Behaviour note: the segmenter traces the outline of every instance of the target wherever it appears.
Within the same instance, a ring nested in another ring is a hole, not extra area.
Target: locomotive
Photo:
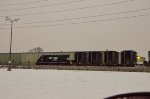
[[[66,65],[70,64],[69,60],[68,59],[69,55],[42,55],[38,60],[36,63],[38,65]]]

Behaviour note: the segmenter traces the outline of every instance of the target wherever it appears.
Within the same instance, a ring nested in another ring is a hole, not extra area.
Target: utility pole
[[[5,21],[6,19],[6,21],[10,21],[11,25],[11,32],[10,41],[10,45],[9,58],[9,63],[8,61],[9,65],[7,71],[11,71],[12,59],[12,34],[13,30],[12,32],[13,27],[13,23],[18,21],[20,19],[13,19],[13,21],[10,17],[6,17]]]

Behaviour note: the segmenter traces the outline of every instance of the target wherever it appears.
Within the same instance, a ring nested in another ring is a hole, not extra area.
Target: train
[[[137,52],[133,50],[124,50],[120,52],[114,51],[110,51],[106,50],[108,51],[86,51],[72,52],[73,54],[74,55],[70,56],[70,54],[66,54],[62,52],[61,52],[60,56],[59,54],[55,55],[56,54],[50,55],[41,55],[38,60],[37,59],[36,65],[66,65],[70,66],[68,65],[85,66],[136,66],[137,64]],[[74,57],[71,60],[70,57]]]

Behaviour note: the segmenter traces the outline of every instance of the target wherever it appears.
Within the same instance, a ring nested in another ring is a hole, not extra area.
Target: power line
[[[20,25],[29,24],[42,23],[55,22],[63,21],[72,20],[82,19],[93,18],[97,17],[111,15],[109,16],[113,15],[117,15],[129,13],[133,13],[143,11],[150,10],[150,8],[142,8],[144,9],[140,9],[125,11],[112,13],[102,14],[96,15],[86,16],[80,17],[68,18],[64,19],[50,20],[43,21],[31,22],[19,24]],[[10,25],[8,24],[3,24],[6,25]],[[1,25],[2,25],[2,24],[1,23]]]
[[[59,10],[48,12],[42,12],[30,14],[26,13],[27,14],[13,15],[9,15],[12,16],[26,16],[29,15],[27,16],[31,15],[30,16],[34,15],[47,14],[56,13],[65,12],[77,10],[81,10],[86,9],[98,7],[107,6],[120,4],[130,2],[135,0],[127,0],[125,1],[121,1],[112,3],[102,4],[91,6],[84,7],[69,9],[63,10]],[[1,17],[6,17],[4,16],[0,16]]]
[[[127,11],[119,12],[106,14],[95,15],[91,16],[85,16],[81,17],[69,18],[64,19],[52,20],[43,21],[43,22],[42,21],[29,23],[21,23],[24,24],[29,24],[40,23],[51,22],[65,21],[68,20],[81,19],[91,18],[96,17],[104,16],[111,15],[115,15],[127,13],[132,13],[141,11],[150,10],[150,8],[146,8],[144,9],[140,9]]]
[[[4,10],[0,10],[0,11],[4,12],[3,11],[7,12],[10,11],[15,11],[24,10],[31,9],[40,8],[52,6],[55,6],[58,5],[56,6],[61,5],[68,4],[80,2],[85,1],[86,0],[74,0],[76,1],[71,1],[67,2],[57,3],[46,5],[39,6],[29,7],[22,8],[14,9]]]
[[[17,5],[30,4],[37,3],[45,1],[50,1],[48,0],[40,0],[36,1],[32,1],[28,2],[14,3],[4,4],[2,4],[0,6],[6,6]]]
[[[60,24],[44,25],[39,25],[35,26],[21,27],[14,27],[17,28],[31,28],[44,27],[49,27],[56,26],[69,25],[82,24],[88,23],[92,23],[103,22],[101,21],[105,22],[103,21],[109,21],[120,20],[124,19],[135,18],[140,17],[149,16],[150,15],[148,12],[147,14],[143,14],[131,16],[121,17],[116,18],[104,19],[100,20],[86,21],[78,22],[63,24],[64,23]],[[9,29],[7,28],[0,28],[1,29]]]
[[[150,15],[149,13],[145,14],[137,15],[124,17],[113,18],[101,20],[87,21],[82,22],[70,23],[68,24],[78,24],[89,23],[93,23],[103,21],[110,21],[124,19],[135,18],[139,17],[148,16]]]

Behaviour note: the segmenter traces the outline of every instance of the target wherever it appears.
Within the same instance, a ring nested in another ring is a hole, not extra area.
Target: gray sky
[[[150,0],[27,0],[0,0],[0,52],[9,52],[10,32],[10,28],[9,21],[6,22],[4,16],[8,16],[13,19],[17,18],[21,19],[16,23],[14,23],[13,32],[13,43],[12,52],[25,52],[35,47],[42,47],[46,51],[91,51],[102,51],[107,49],[112,50],[120,51],[128,49],[137,50],[138,54],[142,56],[147,57],[147,51],[150,50],[149,42],[150,32]]]

